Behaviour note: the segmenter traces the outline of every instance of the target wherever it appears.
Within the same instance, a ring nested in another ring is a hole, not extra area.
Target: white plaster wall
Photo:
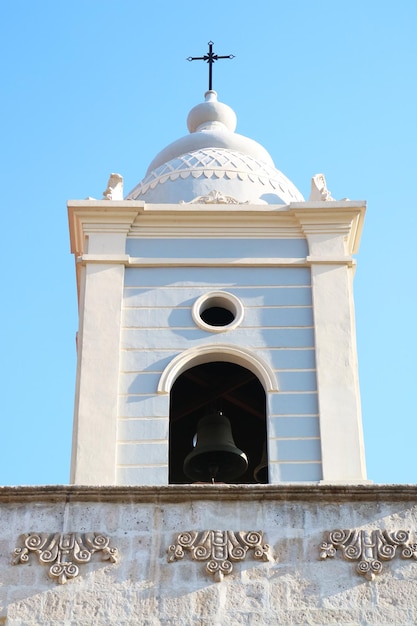
[[[224,236],[219,231],[214,238],[206,238],[199,236],[195,238],[184,237],[178,238],[128,238],[126,242],[126,253],[133,257],[154,258],[186,258],[193,259],[204,258],[208,259],[229,258],[262,258],[269,259],[278,257],[283,258],[305,257],[308,253],[308,248],[306,240],[302,238],[265,238],[261,239],[253,238],[242,238],[228,232]]]
[[[321,490],[315,486],[297,489],[263,488],[198,488],[150,490],[86,490],[77,492],[68,488],[51,488],[38,494],[36,489],[2,489],[0,509],[0,622],[9,626],[173,626],[263,626],[290,625],[409,626],[417,624],[417,560],[397,558],[384,563],[383,572],[370,582],[355,572],[355,564],[345,561],[338,552],[334,559],[319,560],[319,547],[326,531],[342,528],[380,529],[417,531],[416,488],[397,486],[392,489],[359,489]],[[61,587],[47,577],[48,566],[40,564],[33,553],[27,564],[11,565],[12,551],[19,543],[19,534],[29,532],[88,532],[92,530],[105,532],[121,555],[117,564],[102,562],[98,552],[89,563],[80,566],[80,575]],[[182,561],[168,563],[166,550],[180,531],[210,529],[233,530],[261,530],[272,549],[273,561],[266,563],[254,560],[249,553],[245,561],[235,563],[233,572],[218,584],[205,571],[205,563],[193,561],[187,552]]]
[[[121,353],[121,369],[119,385],[117,484],[168,484],[168,431],[169,397],[157,395],[156,390],[161,374],[173,358],[188,349],[225,343],[248,349],[271,366],[277,377],[279,392],[268,394],[268,413],[270,476],[272,482],[318,480],[322,478],[317,399],[310,269],[299,267],[150,267],[126,269],[122,318]],[[213,333],[202,330],[193,322],[191,311],[193,304],[200,296],[214,290],[223,290],[233,294],[242,301],[245,312],[243,322],[238,328],[220,333]],[[305,249],[305,241],[294,240],[291,247],[285,240],[279,253],[296,255]],[[138,239],[134,244],[130,242],[130,254],[159,251]],[[196,240],[192,246],[183,246],[184,253],[196,255],[200,241]],[[182,256],[168,240],[165,255]],[[282,242],[268,241],[264,251],[268,253],[272,245],[278,249]],[[260,253],[262,245],[256,241],[251,244],[251,251]],[[222,243],[217,241],[215,255],[219,256]],[[245,242],[240,242],[241,256],[245,250]],[[239,246],[235,243],[231,254],[236,254]]]

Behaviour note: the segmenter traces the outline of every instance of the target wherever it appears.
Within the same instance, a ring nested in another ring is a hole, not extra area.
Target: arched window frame
[[[157,394],[169,394],[173,384],[178,377],[186,370],[198,365],[210,362],[214,360],[231,362],[246,368],[258,377],[266,392],[275,392],[279,391],[277,380],[274,372],[270,366],[262,359],[250,351],[243,348],[225,344],[213,344],[209,345],[192,348],[181,353],[170,362],[161,375],[158,385]]]

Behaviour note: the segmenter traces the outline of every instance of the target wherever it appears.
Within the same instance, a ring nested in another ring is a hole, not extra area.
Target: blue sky
[[[0,102],[2,188],[0,193],[2,296],[1,321],[2,349],[2,453],[0,457],[0,484],[68,483],[73,409],[77,315],[74,262],[69,250],[66,199],[101,198],[111,171],[123,174],[127,192],[142,178],[150,161],[161,148],[186,133],[185,119],[190,108],[202,100],[207,86],[207,66],[200,62],[187,63],[186,57],[205,54],[208,40],[214,40],[217,54],[234,54],[236,59],[219,62],[214,66],[214,86],[221,100],[233,107],[238,117],[238,132],[262,143],[279,167],[308,198],[311,175],[324,171],[333,197],[369,201],[355,281],[355,295],[362,404],[369,479],[379,482],[416,482],[414,439],[417,433],[415,399],[417,353],[415,245],[416,230],[417,4],[414,0],[331,0],[211,1],[207,3],[141,3],[131,0],[74,0],[70,3],[41,0],[3,0],[0,39],[2,90]]]

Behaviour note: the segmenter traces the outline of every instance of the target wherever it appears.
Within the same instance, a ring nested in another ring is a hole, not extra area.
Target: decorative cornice
[[[307,501],[325,504],[339,502],[347,503],[360,501],[365,502],[410,502],[415,504],[417,499],[417,485],[403,484],[384,485],[366,484],[322,484],[312,482],[300,484],[261,485],[196,484],[157,486],[86,486],[80,485],[10,486],[0,487],[0,503],[51,502],[55,503],[88,502],[127,502],[131,503],[150,502],[170,502],[221,501]]]
[[[344,200],[346,201],[314,201],[303,203],[291,203],[289,206],[300,225],[302,231],[308,240],[312,237],[320,235],[339,235],[345,239],[348,254],[352,254],[358,251],[364,220],[366,208],[366,202]]]
[[[184,558],[184,550],[189,552],[193,560],[206,562],[206,571],[214,576],[216,582],[220,582],[226,574],[230,574],[233,570],[233,562],[245,560],[247,553],[251,551],[255,559],[265,561],[271,561],[270,546],[263,543],[263,533],[259,531],[233,531],[208,530],[204,531],[188,531],[177,534],[175,543],[168,547],[168,563]]]
[[[417,560],[417,543],[410,543],[410,532],[406,530],[387,531],[378,529],[374,530],[351,529],[349,530],[335,530],[327,533],[326,540],[320,544],[320,558],[323,559],[335,557],[337,551],[341,553],[344,559],[348,561],[356,562],[356,572],[372,581],[383,569],[383,561],[392,560],[400,551],[400,556],[405,559],[413,558]]]
[[[48,573],[49,577],[60,584],[65,584],[68,579],[75,578],[79,573],[79,565],[89,562],[95,552],[102,552],[102,560],[108,560],[114,564],[117,560],[118,552],[116,548],[110,546],[110,539],[105,535],[95,532],[81,534],[73,532],[64,534],[58,533],[30,533],[22,535],[23,546],[14,549],[13,565],[28,563],[30,553],[36,553],[40,564],[50,565]]]
[[[89,200],[82,201],[68,201],[68,215],[70,231],[71,252],[77,255],[84,253],[85,239],[86,232],[101,232],[128,233],[132,225],[144,203],[130,203],[125,201]]]
[[[71,251],[77,259],[86,251],[86,241],[89,234],[96,233],[117,234],[122,237],[127,235],[138,214],[143,207],[144,203],[137,202],[133,203],[117,200],[109,202],[109,200],[86,200],[80,201],[75,200],[67,202],[70,237],[70,241]],[[80,286],[81,278],[80,274],[81,266],[78,262],[76,266],[76,275],[78,299],[80,296]]]
[[[84,201],[68,201],[68,208],[70,227],[71,249],[77,256],[85,253],[85,234],[90,233],[125,233],[130,237],[157,237],[180,238],[186,237],[247,238],[304,238],[310,236],[324,234],[339,234],[347,239],[349,251],[355,252],[358,246],[365,210],[365,203],[349,201],[295,202],[285,205],[225,204],[219,201],[206,205],[202,199],[200,203],[176,204],[149,204],[137,201],[82,200]]]

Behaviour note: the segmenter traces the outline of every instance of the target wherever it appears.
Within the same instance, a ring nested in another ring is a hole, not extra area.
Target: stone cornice
[[[286,205],[261,205],[239,204],[235,205],[213,204],[147,204],[138,201],[80,200],[70,200],[68,204],[71,246],[72,253],[79,255],[85,252],[84,245],[85,234],[89,232],[125,233],[134,237],[168,237],[172,238],[192,236],[237,237],[257,237],[262,238],[281,237],[292,238],[309,236],[307,234],[341,234],[347,239],[349,251],[357,252],[365,211],[365,203],[361,201],[341,201],[299,202]]]
[[[128,233],[133,222],[137,216],[139,211],[143,207],[143,203],[137,202],[101,201],[89,200],[79,201],[76,200],[72,201],[68,201],[68,214],[70,234],[71,250],[74,254],[79,255],[84,252],[84,244],[85,234],[89,232],[115,232]]]
[[[323,503],[362,501],[383,501],[388,502],[409,501],[415,503],[417,499],[417,484],[326,484],[303,483],[301,484],[264,485],[248,485],[204,484],[157,486],[88,486],[66,485],[28,486],[10,486],[0,487],[0,503],[33,502],[49,502],[56,503],[79,502],[158,502],[163,503],[206,500],[245,501],[303,501]]]
[[[308,240],[312,237],[320,235],[341,235],[346,241],[347,253],[352,254],[358,252],[365,214],[366,208],[366,203],[361,201],[357,202],[349,201],[324,201],[322,202],[294,203],[290,205],[294,215],[299,222],[302,231]]]
[[[354,266],[350,255],[358,251],[365,211],[365,203],[361,201],[340,201],[298,202],[285,205],[215,204],[148,204],[139,201],[125,200],[69,200],[68,205],[71,249],[76,259],[77,290],[80,295],[81,267],[87,263],[121,264],[132,267],[139,266],[159,267],[168,264],[177,266],[250,265],[270,266],[309,265],[320,263]],[[261,239],[306,238],[309,246],[309,256],[305,259],[181,259],[143,259],[124,256],[126,237],[141,238],[167,238],[172,239],[208,237],[230,239],[252,238]],[[105,243],[106,253],[96,254],[98,248],[87,250],[86,239],[101,237]]]
[[[94,200],[71,200],[67,202],[68,210],[68,215],[71,252],[75,255],[76,265],[77,295],[80,299],[80,276],[81,264],[77,261],[86,251],[86,237],[92,233],[118,234],[126,237],[130,230],[133,223],[144,204],[143,202],[112,201],[106,200],[99,201]]]

